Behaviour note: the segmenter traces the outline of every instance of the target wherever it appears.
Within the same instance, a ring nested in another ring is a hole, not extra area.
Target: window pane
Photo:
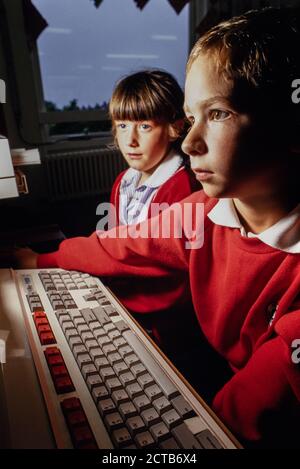
[[[95,8],[93,0],[33,0],[34,4],[47,21],[49,25],[39,37],[38,46],[45,100],[52,103],[57,108],[62,109],[75,99],[79,108],[86,107],[105,106],[109,100],[116,81],[124,75],[143,68],[152,67],[162,68],[174,74],[183,87],[185,65],[188,52],[188,5],[177,15],[167,0],[152,0],[140,11],[133,0],[103,0],[99,8]],[[48,103],[47,109],[52,108]]]

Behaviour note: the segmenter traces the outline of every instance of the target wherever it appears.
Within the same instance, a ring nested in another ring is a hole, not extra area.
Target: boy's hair
[[[236,92],[237,104],[249,106],[259,113],[264,112],[264,118],[269,119],[271,113],[275,112],[272,117],[280,115],[281,121],[290,132],[292,127],[295,135],[295,126],[300,124],[299,107],[292,102],[292,81],[300,78],[300,25],[299,10],[293,9],[287,9],[266,8],[261,10],[252,10],[238,17],[234,17],[215,26],[203,35],[196,43],[191,52],[187,65],[187,73],[196,59],[201,55],[208,56],[222,78],[233,83],[233,93]]]
[[[176,80],[172,75],[167,72],[160,70],[143,70],[125,77],[119,81],[114,90],[112,96],[109,106],[109,111],[112,122],[114,131],[114,120],[128,120],[132,121],[153,120],[163,123],[174,123],[176,120],[184,118],[183,106],[184,98],[183,92]]]

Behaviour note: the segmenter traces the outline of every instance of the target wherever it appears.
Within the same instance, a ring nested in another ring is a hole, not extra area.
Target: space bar
[[[159,386],[161,387],[166,396],[170,399],[178,395],[180,393],[177,389],[161,368],[155,361],[151,355],[144,346],[135,334],[131,331],[124,331],[123,334],[124,337],[143,363],[154,378]]]

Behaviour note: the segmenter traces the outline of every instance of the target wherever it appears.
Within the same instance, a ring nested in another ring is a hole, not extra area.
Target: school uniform
[[[165,203],[169,205],[183,199],[201,188],[192,171],[184,163],[182,156],[176,153],[175,149],[171,149],[169,153],[152,174],[145,182],[139,185],[139,181],[141,176],[141,172],[133,168],[128,169],[119,174],[112,188],[110,202],[114,210],[114,215],[110,214],[111,219],[111,223],[110,227],[121,224],[126,225],[139,223],[147,218],[151,217],[152,204],[160,204]]]
[[[195,311],[201,328],[210,345],[228,362],[234,374],[215,396],[212,405],[217,414],[238,437],[254,441],[262,439],[271,434],[283,438],[292,433],[292,428],[297,428],[300,415],[300,370],[294,353],[295,340],[300,338],[300,206],[273,226],[258,235],[245,234],[231,200],[209,199],[202,190],[191,195],[171,208],[178,223],[174,223],[170,238],[155,237],[134,239],[125,238],[127,227],[119,227],[119,240],[109,238],[110,232],[93,233],[89,238],[76,238],[63,241],[55,253],[40,255],[38,259],[38,267],[59,267],[67,269],[75,269],[95,275],[108,276],[134,277],[137,285],[140,277],[148,279],[150,285],[163,279],[163,288],[159,296],[152,295],[150,289],[137,299],[146,313],[152,301],[159,310],[171,306],[182,299],[187,292],[182,289],[188,277]],[[185,207],[189,207],[191,227],[180,237],[175,237]],[[153,220],[159,229],[167,215],[166,211]],[[199,207],[204,209],[203,222],[199,224]],[[125,306],[130,305],[130,297],[123,299]],[[275,427],[276,422],[287,422],[287,425]],[[199,236],[195,245],[195,231]],[[199,368],[204,357],[199,357],[199,364]],[[147,221],[140,226],[147,226]]]

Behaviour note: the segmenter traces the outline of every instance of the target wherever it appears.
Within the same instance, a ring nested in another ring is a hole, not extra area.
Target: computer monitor
[[[14,171],[12,161],[10,149],[8,139],[4,136],[0,134],[0,199],[6,199],[16,197],[19,195]],[[0,79],[0,106],[6,102],[6,89],[4,80]]]

